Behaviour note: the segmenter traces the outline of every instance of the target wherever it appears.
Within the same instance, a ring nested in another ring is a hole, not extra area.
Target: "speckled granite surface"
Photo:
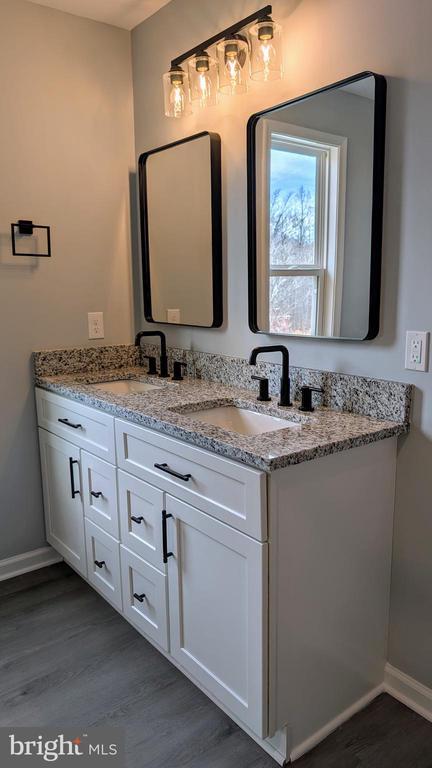
[[[306,384],[324,389],[323,395],[314,394],[314,402],[333,409],[398,422],[409,423],[413,385],[398,382],[374,379],[360,376],[290,366],[290,372],[292,397],[300,400],[300,387]],[[141,365],[146,369],[147,364],[142,355],[159,355],[159,346],[143,342],[141,351],[131,345],[106,346],[94,348],[81,348],[35,352],[33,358],[36,376],[48,376],[84,372],[96,373],[102,370]],[[172,361],[177,360],[187,362],[187,376],[256,392],[257,384],[251,380],[251,368],[246,359],[168,347],[169,370],[172,371]],[[281,365],[271,362],[265,362],[265,357],[258,361],[256,372],[269,378],[269,387],[271,394],[276,395],[280,389]]]
[[[301,414],[295,405],[291,408],[278,408],[276,398],[267,404],[257,402],[255,393],[247,389],[201,378],[190,377],[179,383],[143,375],[143,368],[136,365],[137,360],[135,348],[106,348],[98,348],[99,359],[95,352],[86,366],[84,351],[69,350],[62,354],[58,351],[50,358],[48,353],[36,353],[35,359],[36,385],[112,414],[262,470],[269,472],[283,467],[404,433],[408,430],[408,410],[402,411],[401,400],[408,403],[406,385],[396,385],[394,397],[394,413],[404,414],[402,419],[381,419],[320,407],[310,414]],[[192,416],[197,409],[227,404],[240,406],[288,420],[286,428],[261,435],[245,436],[200,421]],[[140,379],[158,385],[160,389],[141,394],[118,395],[90,388],[86,385],[120,378]],[[189,353],[187,360],[192,373],[203,375],[201,354]],[[373,407],[375,399],[381,397],[380,384],[376,380],[365,403]],[[242,363],[230,364],[235,358],[224,358],[222,362],[228,361],[229,375],[232,380],[232,368],[237,366],[239,384],[244,374]],[[353,380],[350,397],[359,397],[358,377],[345,377]],[[276,384],[280,366],[273,365],[272,375]],[[338,394],[332,390],[326,395],[338,402]],[[327,375],[320,372],[304,371],[304,375]],[[124,365],[130,350],[132,364]],[[174,359],[182,359],[181,350],[174,353]],[[67,374],[67,357],[71,365]],[[388,389],[383,397],[388,399]],[[114,350],[111,357],[108,349]]]

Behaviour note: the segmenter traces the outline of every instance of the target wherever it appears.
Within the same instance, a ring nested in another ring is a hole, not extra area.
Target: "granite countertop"
[[[409,428],[407,423],[372,418],[322,407],[309,414],[301,413],[296,402],[291,408],[279,408],[275,397],[268,403],[258,403],[255,392],[189,377],[180,382],[146,376],[141,367],[121,367],[94,372],[78,373],[50,376],[36,375],[36,385],[89,406],[208,450],[217,454],[267,472],[407,432]],[[287,428],[257,435],[243,435],[193,419],[193,411],[216,405],[235,405],[288,420]],[[121,395],[90,388],[86,385],[126,378],[152,383],[161,388],[144,393]]]

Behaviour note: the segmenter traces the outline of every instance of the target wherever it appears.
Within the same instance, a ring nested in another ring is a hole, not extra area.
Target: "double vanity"
[[[226,712],[280,763],[298,757],[381,690],[385,664],[397,436],[408,430],[409,386],[356,379],[349,412],[321,406],[310,412],[278,405],[281,366],[264,362],[252,369],[245,361],[169,350],[167,364],[172,378],[146,374],[153,351],[132,346],[35,353],[36,393],[47,537],[63,558],[149,641]],[[296,369],[292,371],[294,401],[304,385],[322,383],[324,401],[334,406],[338,382],[309,371],[307,383]],[[252,372],[270,380],[270,401],[257,400],[257,382],[249,380]],[[383,412],[366,414],[365,401],[383,386]]]
[[[247,360],[166,347],[164,332],[149,330],[138,333],[136,345],[35,353],[37,410],[48,542],[119,612],[281,764],[300,756],[382,691],[386,656],[397,437],[409,429],[410,386],[327,372],[290,368],[286,345],[256,346]],[[386,86],[384,77],[366,72],[251,116],[247,128],[249,329],[271,335],[360,340],[373,339],[379,331],[382,215]],[[221,141],[219,135],[206,131],[145,152],[139,157],[143,314],[147,322],[218,329],[223,323]],[[269,362],[267,353],[282,354],[282,365]],[[174,202],[167,218],[166,189]],[[160,347],[148,343],[151,336],[159,336]]]

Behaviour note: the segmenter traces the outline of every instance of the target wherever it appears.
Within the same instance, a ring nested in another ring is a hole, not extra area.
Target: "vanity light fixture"
[[[170,70],[163,75],[165,116],[179,118],[192,112],[192,106],[204,107],[216,104],[218,100],[218,92],[232,96],[247,92],[249,79],[268,81],[282,77],[281,27],[271,19],[272,6],[268,5],[196,46],[185,53],[172,60]],[[214,56],[208,53],[211,46],[215,46]]]
[[[247,92],[249,73],[249,44],[247,38],[243,35],[237,34],[226,38],[217,44],[217,50],[220,78],[220,92],[231,95],[236,95]]]
[[[218,100],[219,76],[217,61],[208,55],[207,51],[203,50],[194,55],[188,62],[191,96],[192,102],[200,107],[212,106],[216,104]]]
[[[269,15],[266,18],[260,21],[249,30],[251,41],[251,78],[254,80],[267,81],[279,79],[283,76],[283,66],[281,48],[281,29],[280,25],[274,22]]]
[[[168,73],[163,74],[165,112],[165,116],[178,118],[191,113],[189,81],[187,73],[178,65],[172,65]]]

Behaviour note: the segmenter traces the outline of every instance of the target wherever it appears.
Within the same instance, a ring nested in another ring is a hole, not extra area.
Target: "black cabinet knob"
[[[102,492],[100,492],[90,491],[91,496],[95,497],[93,498],[99,498],[103,496]]]
[[[143,593],[140,595],[136,593],[133,593],[133,597],[137,600],[142,603],[146,597],[145,593]]]
[[[137,524],[141,524],[144,520],[144,517],[142,516],[138,517],[131,515],[130,518],[133,521]]]
[[[98,568],[100,568],[104,567],[106,563],[105,562],[104,560],[101,561],[95,560],[94,563]]]

